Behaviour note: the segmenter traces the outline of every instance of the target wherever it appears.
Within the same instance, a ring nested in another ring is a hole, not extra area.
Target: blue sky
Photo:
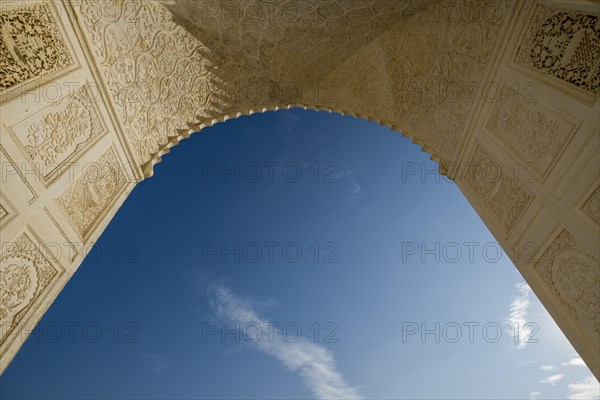
[[[598,397],[598,384],[499,246],[456,186],[434,172],[437,165],[407,139],[377,124],[347,116],[303,110],[286,110],[243,117],[207,128],[174,148],[155,169],[155,175],[137,186],[0,380],[1,398],[363,398],[578,398]],[[511,324],[522,327],[516,340]]]

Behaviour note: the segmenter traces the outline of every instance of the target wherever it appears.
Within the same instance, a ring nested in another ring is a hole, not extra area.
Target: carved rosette
[[[571,316],[580,322],[591,338],[596,339],[600,333],[600,290],[600,284],[599,263],[571,234],[568,230],[563,229],[542,256],[534,268],[560,300]]]
[[[58,199],[70,219],[82,237],[86,239],[95,224],[105,213],[126,183],[126,178],[121,165],[114,151],[111,147],[94,163],[87,165],[83,173]]]
[[[531,8],[530,18],[531,23],[515,57],[515,62],[568,83],[585,91],[594,96],[600,93],[600,19],[598,15],[587,14],[574,10],[563,9],[540,5]]]
[[[464,179],[473,191],[477,193],[491,212],[507,233],[510,230],[522,215],[532,198],[532,195],[523,190],[517,182],[507,174],[502,165],[493,159],[489,153],[478,145],[471,160],[465,167],[463,173]]]
[[[37,3],[27,6],[20,4],[18,8],[11,9],[3,6],[0,19],[0,95],[4,95],[10,89],[38,78],[61,70],[71,66],[74,62],[61,36],[49,4],[43,3]]]
[[[59,267],[55,267],[42,252],[42,248],[31,240],[27,233],[22,233],[15,241],[3,243],[3,253],[0,259],[0,344],[4,343],[8,336],[12,332],[34,303],[46,290],[62,271]]]

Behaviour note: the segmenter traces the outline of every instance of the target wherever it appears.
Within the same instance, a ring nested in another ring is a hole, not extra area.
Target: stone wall
[[[389,126],[421,146],[457,184],[592,371],[599,377],[599,261],[600,43],[600,19],[592,2],[491,0],[487,1],[417,1],[405,2],[340,0],[335,2],[230,1],[226,3],[167,0],[158,1],[26,0],[1,3],[0,68],[0,160],[2,179],[0,194],[0,370],[4,370],[27,336],[76,269],[137,182],[148,177],[169,148],[203,127],[243,114],[296,106],[351,114]]]

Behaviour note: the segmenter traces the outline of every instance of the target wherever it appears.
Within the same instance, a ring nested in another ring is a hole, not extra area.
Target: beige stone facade
[[[597,2],[584,0],[396,1],[378,0],[296,1],[92,0],[0,0],[0,161],[2,178],[0,196],[0,371],[5,369],[30,331],[81,263],[88,247],[97,239],[136,184],[152,175],[153,167],[174,144],[205,127],[244,114],[293,107],[333,111],[379,122],[410,138],[439,163],[439,171],[454,180],[592,371],[599,377],[600,361],[599,203],[600,171],[600,20]]]

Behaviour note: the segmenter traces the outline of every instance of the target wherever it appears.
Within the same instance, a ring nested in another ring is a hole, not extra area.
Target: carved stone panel
[[[532,195],[525,191],[520,186],[504,169],[502,165],[493,159],[491,155],[480,146],[477,147],[470,162],[466,164],[463,173],[464,179],[468,184],[472,190],[478,194],[487,208],[493,215],[506,232],[508,233],[521,216],[532,199]]]
[[[503,85],[498,98],[494,104],[492,110],[485,127],[488,132],[505,146],[521,161],[529,166],[529,170],[534,170],[545,176],[564,148],[568,140],[574,132],[576,124],[572,121],[560,115],[559,111],[553,111],[538,102],[529,101],[519,96],[518,88],[514,89],[507,85]]]
[[[0,102],[3,102],[14,96],[7,96],[7,92],[42,77],[50,75],[70,67],[74,65],[74,61],[60,33],[51,5],[47,3],[37,3],[27,6],[20,4],[12,9],[2,5],[0,12]]]
[[[541,73],[561,80],[584,91],[593,96],[600,94],[600,20],[598,15],[588,14],[575,10],[562,9],[543,5],[537,5],[531,9],[530,18],[531,22],[514,59],[516,63]]]
[[[62,267],[53,264],[46,256],[44,249],[40,244],[35,242],[28,231],[19,235],[13,242],[2,242],[2,253],[0,260],[0,345],[4,344],[10,334],[27,313],[37,299],[43,295],[63,271]]]
[[[82,175],[57,199],[63,208],[82,238],[86,239],[97,222],[105,213],[126,183],[126,178],[121,165],[114,150],[110,148],[95,162],[87,165]]]
[[[76,154],[92,143],[96,139],[107,131],[101,120],[90,88],[86,85],[76,90],[71,94],[63,98],[58,104],[49,106],[44,111],[33,115],[11,127],[13,133],[38,172],[44,181],[48,182],[51,177],[55,179],[62,166]]]
[[[600,307],[600,286],[599,263],[568,230],[564,228],[541,257],[539,262],[535,265],[535,269],[560,300],[563,305],[574,319],[580,322],[592,339],[596,340],[600,331],[600,315],[597,311]]]
[[[597,188],[593,194],[589,197],[582,207],[582,211],[595,222],[599,224],[600,218],[600,188]]]
[[[217,115],[222,113],[211,109],[219,100],[211,88],[213,84],[208,82],[213,67],[207,56],[209,50],[183,28],[174,23],[163,6],[155,2],[143,1],[116,2],[85,0],[77,3],[76,8],[93,54],[125,132],[139,163],[147,162],[171,137],[177,135],[177,129],[188,129],[188,123],[194,122],[199,115]]]

